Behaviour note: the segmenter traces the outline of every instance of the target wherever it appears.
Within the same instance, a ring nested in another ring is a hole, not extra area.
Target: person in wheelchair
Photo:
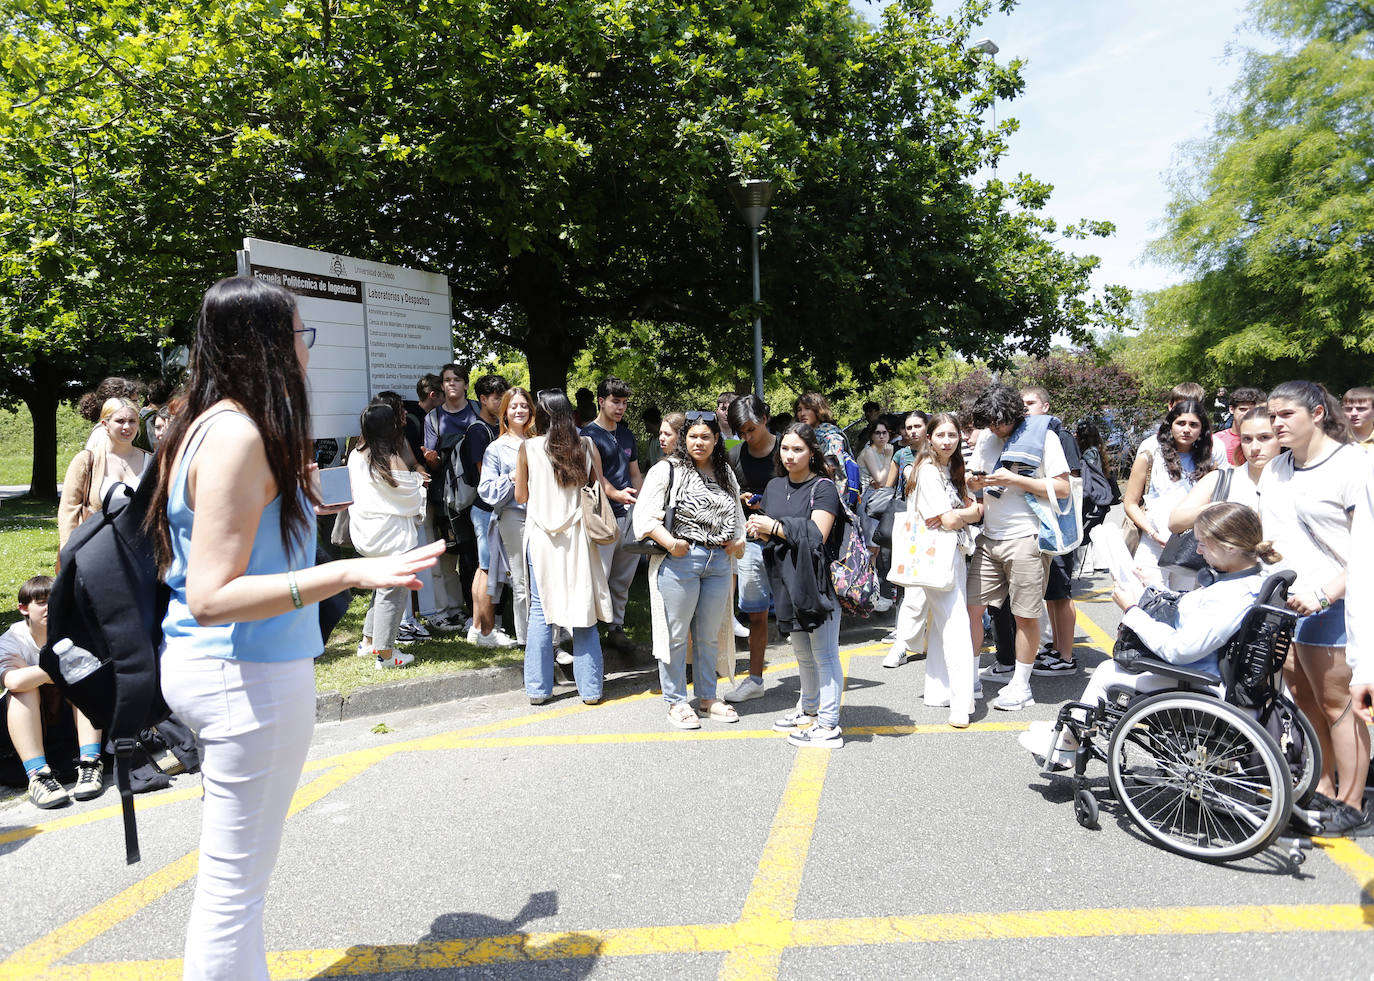
[[[1262,540],[1260,516],[1248,506],[1232,502],[1211,503],[1198,514],[1194,527],[1199,549],[1208,566],[1198,575],[1199,588],[1182,595],[1177,604],[1177,625],[1156,619],[1139,606],[1144,592],[1117,584],[1112,599],[1125,611],[1121,623],[1132,630],[1158,659],[1218,675],[1218,656],[1226,641],[1234,634],[1257,599],[1265,579],[1260,563],[1272,564],[1281,560],[1269,541]],[[1176,687],[1178,682],[1151,672],[1131,673],[1110,659],[1097,667],[1079,701],[1094,706],[1114,686],[1146,693]],[[1021,745],[1054,770],[1071,767],[1078,741],[1066,726],[1055,739],[1053,722],[1035,722],[1019,738]],[[1213,690],[1220,697],[1220,685]]]

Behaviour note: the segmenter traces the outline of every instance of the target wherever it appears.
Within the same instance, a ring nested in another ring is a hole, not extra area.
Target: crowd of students
[[[347,587],[373,591],[358,652],[388,670],[410,663],[402,646],[434,628],[486,646],[525,646],[525,694],[536,705],[552,697],[558,660],[569,664],[583,702],[603,698],[603,645],[633,650],[623,625],[629,589],[647,553],[653,653],[669,725],[685,729],[740,720],[735,704],[762,697],[770,615],[789,638],[801,678],[798,702],[772,725],[800,749],[842,746],[841,608],[829,573],[849,534],[893,500],[952,543],[948,584],[890,592],[897,611],[885,668],[926,651],[925,704],[948,709],[950,726],[968,726],[987,684],[1002,687],[990,707],[1012,713],[1034,704],[1033,677],[1076,674],[1071,556],[1049,557],[1039,541],[1044,512],[1083,479],[1085,528],[1100,522],[1117,495],[1091,421],[1071,432],[1050,412],[1052,392],[994,384],[959,411],[884,416],[876,405],[859,440],[845,436],[823,396],[808,392],[776,418],[757,396],[723,394],[713,409],[658,414],[645,470],[625,416],[633,393],[625,381],[607,376],[594,393],[513,388],[497,375],[480,376],[469,401],[467,371],[453,363],[419,381],[415,403],[384,392],[364,408],[345,462],[353,486],[346,527],[358,559],[316,563],[315,518],[342,510],[323,503],[309,454],[305,369],[315,331],[302,325],[291,294],[256,280],[228,279],[208,291],[202,307],[189,379],[174,411],[142,410],[123,394],[103,399],[91,446],[73,461],[63,493],[64,526],[80,524],[116,485],[156,479],[152,532],[171,599],[163,627],[162,684],[167,703],[198,736],[206,791],[197,889],[186,945],[187,976],[265,977],[261,903],[313,725],[313,659],[322,649],[319,623],[307,607]],[[1216,434],[1197,385],[1176,387],[1156,433],[1139,447],[1121,496],[1140,574],[1189,591],[1169,629],[1143,623],[1137,595],[1116,590],[1127,621],[1167,659],[1204,660],[1252,595],[1262,565],[1291,568],[1298,576],[1287,602],[1300,617],[1284,679],[1320,737],[1326,768],[1317,784],[1333,815],[1328,834],[1362,830],[1374,672],[1370,598],[1345,606],[1346,590],[1374,590],[1368,543],[1374,540],[1374,389],[1351,389],[1340,404],[1318,384],[1294,380],[1268,392],[1237,388]],[[44,758],[32,693],[46,683],[35,657],[45,638],[48,580],[30,580],[20,592],[22,619],[0,638],[7,723],[40,808],[66,802]],[[82,762],[76,797],[99,795],[100,736],[79,718]],[[1194,528],[1205,568],[1199,573],[1162,561],[1172,536]],[[588,534],[598,486],[614,517],[614,531],[601,543]],[[1067,749],[1030,732],[1026,745],[1053,762]],[[749,673],[735,683],[735,636],[749,639]],[[999,659],[978,673],[977,656],[990,626]],[[150,426],[155,457],[133,447]]]

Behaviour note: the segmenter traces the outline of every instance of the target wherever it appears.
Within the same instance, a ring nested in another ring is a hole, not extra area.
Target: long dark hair
[[[392,457],[402,457],[403,431],[398,423],[394,409],[384,400],[378,398],[360,414],[361,445],[354,449],[364,449],[368,452],[369,469],[372,479],[396,487],[397,483],[391,471]]]
[[[285,289],[256,279],[236,276],[219,281],[204,295],[191,352],[184,404],[172,420],[159,448],[158,482],[145,524],[155,543],[159,567],[163,572],[173,560],[167,509],[177,455],[194,422],[214,404],[227,399],[235,401],[257,428],[280,499],[280,534],[283,548],[289,551],[293,541],[304,547],[311,521],[297,489],[303,489],[310,503],[320,503],[309,478],[311,426],[305,376],[295,352],[294,321],[297,300]]]
[[[1309,381],[1295,380],[1282,383],[1269,394],[1268,401],[1288,401],[1303,407],[1311,415],[1321,406],[1325,411],[1322,428],[1327,436],[1341,443],[1352,442],[1352,435],[1342,406],[1323,385]]]
[[[534,419],[536,434],[546,436],[546,452],[552,467],[556,481],[562,487],[576,487],[586,483],[588,476],[586,458],[575,421],[574,407],[562,390],[541,390],[537,397]]]
[[[689,420],[684,417],[684,421],[678,428],[678,442],[670,459],[674,465],[682,467],[696,467],[695,463],[686,450],[686,434],[690,429],[700,425],[708,427],[715,437],[715,442],[711,456],[711,462],[714,479],[725,491],[736,492],[737,485],[730,467],[728,455],[724,447],[724,441],[721,437],[718,419],[713,414]]]
[[[1096,449],[1105,467],[1106,453],[1100,432],[1095,423],[1085,418],[1077,424],[1075,431],[1075,439],[1079,446],[1081,454],[1089,449]]]
[[[939,426],[948,423],[954,427],[956,434],[961,433],[960,418],[953,413],[941,412],[930,417],[927,422],[927,437],[915,458],[913,470],[913,482],[921,464],[928,460],[937,466],[941,465],[938,459],[930,437]],[[960,446],[956,444],[948,465],[951,480],[962,501],[966,496],[965,464]]]
[[[831,465],[826,461],[825,454],[812,427],[802,422],[793,422],[779,435],[774,452],[775,473],[779,476],[787,476],[787,471],[781,460],[782,438],[790,434],[798,436],[808,448],[810,452],[809,465],[810,472],[815,475],[830,477],[834,474]]]
[[[1188,451],[1195,468],[1193,475],[1194,482],[1214,469],[1210,417],[1199,401],[1187,399],[1174,405],[1168,412],[1157,433],[1160,452],[1170,479],[1177,481],[1182,478],[1182,468],[1180,464],[1180,453],[1173,440],[1172,424],[1182,414],[1191,414],[1199,419],[1201,427],[1197,440]]]

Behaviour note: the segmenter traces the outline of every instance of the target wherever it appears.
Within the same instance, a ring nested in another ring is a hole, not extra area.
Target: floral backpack
[[[844,612],[866,619],[873,611],[873,601],[879,590],[879,584],[865,537],[859,522],[846,500],[841,495],[840,504],[847,521],[847,527],[840,555],[830,566],[831,579],[835,594]],[[814,486],[810,497],[813,511],[815,491]]]

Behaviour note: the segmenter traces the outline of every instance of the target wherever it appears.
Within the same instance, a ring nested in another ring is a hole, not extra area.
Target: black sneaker
[[[78,761],[78,779],[71,793],[72,797],[79,801],[89,800],[100,796],[105,787],[103,765],[99,759],[93,760],[83,760]]]
[[[72,801],[67,792],[56,779],[49,768],[45,766],[29,776],[28,795],[31,802],[40,809],[52,809],[68,805]]]
[[[1032,676],[1071,676],[1077,674],[1078,666],[1076,660],[1063,660],[1057,653],[1049,654],[1042,652],[1037,656],[1032,668]]]
[[[635,645],[633,641],[625,632],[622,626],[616,625],[605,634],[605,643],[623,654],[634,653]]]
[[[1365,828],[1370,822],[1369,815],[1343,802],[1336,802],[1336,806],[1332,811],[1330,817],[1324,817],[1322,823],[1322,835],[1334,837],[1343,836],[1349,836]]]

